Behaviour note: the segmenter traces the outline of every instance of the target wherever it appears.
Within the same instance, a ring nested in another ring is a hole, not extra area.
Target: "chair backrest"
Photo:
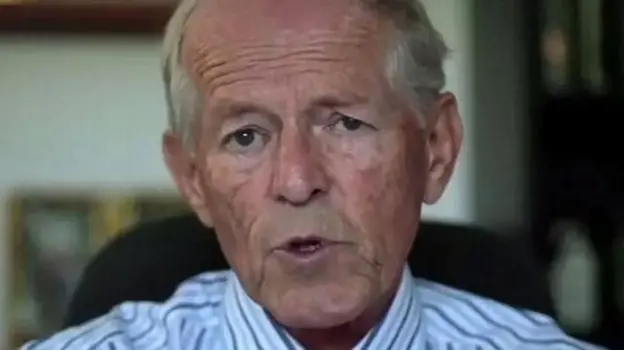
[[[65,327],[80,324],[108,312],[111,308],[125,301],[165,301],[182,281],[203,272],[229,268],[221,251],[213,230],[205,227],[192,214],[177,217],[139,224],[116,237],[95,256],[85,270],[70,302],[65,320]],[[538,267],[529,250],[517,240],[474,227],[426,222],[421,224],[414,247],[409,258],[409,265],[416,276],[459,288],[510,305],[552,315],[553,311],[545,275]]]

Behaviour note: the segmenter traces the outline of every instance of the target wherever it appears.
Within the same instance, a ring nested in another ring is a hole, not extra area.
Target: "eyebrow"
[[[365,103],[369,100],[367,96],[356,94],[350,94],[344,98],[337,95],[323,95],[313,99],[312,103],[307,108],[324,107],[334,108],[339,107],[346,107],[356,105],[360,105]]]
[[[276,114],[264,106],[259,104],[227,98],[219,101],[214,109],[214,111],[219,118],[228,118],[240,116],[246,114],[252,113],[273,116]]]
[[[270,109],[264,105],[228,98],[220,100],[216,105],[214,112],[221,118],[230,118],[252,113],[255,114],[261,114],[266,116],[279,117]],[[370,101],[367,96],[356,94],[351,94],[344,98],[331,94],[333,95],[322,95],[313,99],[305,109],[306,112],[319,107],[332,108],[342,108],[355,105],[360,105]]]

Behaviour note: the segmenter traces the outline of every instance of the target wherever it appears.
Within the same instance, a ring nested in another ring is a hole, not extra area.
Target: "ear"
[[[183,197],[203,223],[207,226],[212,226],[212,217],[208,208],[206,195],[202,183],[201,173],[194,155],[185,148],[181,139],[170,131],[166,131],[163,135],[162,146],[164,158],[169,171],[176,185]]]
[[[427,145],[429,152],[429,160],[427,174],[427,182],[425,191],[424,202],[427,204],[434,204],[439,200],[448,184],[454,169],[460,150],[463,137],[463,128],[460,116],[458,110],[457,101],[454,95],[450,93],[443,93],[438,99],[430,115],[426,130]]]

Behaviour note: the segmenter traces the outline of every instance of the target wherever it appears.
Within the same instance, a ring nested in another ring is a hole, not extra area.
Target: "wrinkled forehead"
[[[229,54],[231,50],[243,50],[248,47],[260,44],[290,46],[305,45],[311,41],[324,42],[330,45],[335,42],[337,48],[357,48],[371,53],[379,52],[382,46],[386,46],[389,38],[388,22],[362,7],[359,0],[200,0],[197,6],[188,20],[182,45],[182,60],[186,67],[199,56],[207,56]]]

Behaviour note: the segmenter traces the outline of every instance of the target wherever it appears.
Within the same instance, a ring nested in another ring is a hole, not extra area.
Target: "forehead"
[[[357,0],[201,0],[187,23],[182,49],[182,64],[202,85],[211,83],[218,76],[247,74],[249,76],[283,73],[289,70],[296,76],[304,66],[310,70],[322,68],[326,71],[334,70],[346,74],[359,70],[371,71],[370,65],[379,65],[387,44],[389,26],[382,19],[360,6]]]
[[[324,32],[341,33],[347,36],[364,31],[371,35],[378,31],[381,21],[369,11],[365,10],[358,0],[200,0],[189,20],[186,33],[189,42],[208,41],[215,43],[232,40],[245,40],[281,37],[289,33],[293,36],[309,33]]]

